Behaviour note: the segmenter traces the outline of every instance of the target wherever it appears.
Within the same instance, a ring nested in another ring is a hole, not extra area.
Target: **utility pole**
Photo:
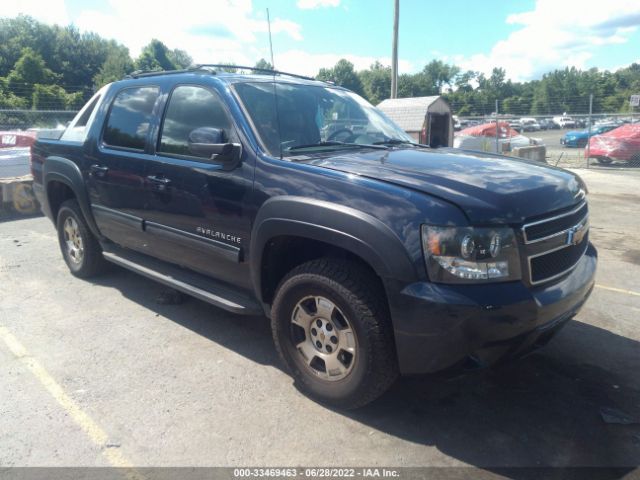
[[[272,41],[271,29],[270,20],[269,9],[267,8],[266,10],[267,14],[268,28],[269,40],[270,50],[271,62],[272,70],[275,70],[275,66],[274,59]]]
[[[394,14],[393,35],[391,77],[391,98],[397,98],[398,80],[398,35],[399,13],[399,0],[394,0]]]

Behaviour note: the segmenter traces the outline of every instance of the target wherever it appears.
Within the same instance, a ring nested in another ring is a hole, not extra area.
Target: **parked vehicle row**
[[[583,148],[587,145],[588,141],[592,136],[599,135],[619,127],[618,125],[612,124],[601,124],[593,126],[590,132],[588,129],[576,131],[568,131],[560,140],[561,144],[567,147]]]

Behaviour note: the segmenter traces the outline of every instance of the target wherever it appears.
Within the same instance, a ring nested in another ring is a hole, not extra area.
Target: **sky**
[[[154,37],[170,47],[186,50],[197,63],[231,62],[238,65],[254,65],[257,60],[270,58],[266,9],[269,8],[276,69],[314,76],[321,67],[331,67],[341,58],[347,58],[358,69],[365,69],[376,60],[390,66],[393,14],[393,0],[25,0],[14,0],[3,4],[0,17],[11,17],[24,13],[46,23],[65,25],[72,23],[82,31],[93,31],[107,38],[112,38],[128,47],[133,58]],[[399,67],[401,73],[415,73],[434,58],[455,64],[464,69],[489,73],[495,67],[505,68],[508,77],[516,82],[540,78],[543,73],[567,66],[613,70],[640,61],[640,0],[606,0],[602,1],[574,0],[400,0]]]

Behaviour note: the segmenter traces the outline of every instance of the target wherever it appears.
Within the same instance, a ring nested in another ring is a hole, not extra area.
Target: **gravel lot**
[[[118,268],[92,282],[72,278],[61,258],[52,224],[42,217],[0,222],[0,466],[272,466],[471,466],[504,476],[498,467],[529,466],[623,466],[622,475],[640,464],[640,327],[640,268],[639,171],[580,170],[590,189],[592,238],[600,253],[598,285],[583,311],[545,348],[514,364],[453,379],[403,378],[384,397],[364,409],[348,413],[327,409],[301,395],[280,367],[266,318],[236,317],[194,299],[175,306],[156,302],[164,287]],[[633,424],[609,423],[612,419]]]

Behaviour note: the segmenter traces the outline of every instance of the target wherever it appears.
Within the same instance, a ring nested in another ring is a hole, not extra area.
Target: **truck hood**
[[[309,163],[317,166],[374,179],[405,187],[440,198],[456,205],[463,210],[472,224],[518,224],[525,220],[576,204],[586,188],[578,176],[565,170],[526,160],[454,149],[441,149],[435,150],[409,148],[384,151],[362,151],[312,159]]]

